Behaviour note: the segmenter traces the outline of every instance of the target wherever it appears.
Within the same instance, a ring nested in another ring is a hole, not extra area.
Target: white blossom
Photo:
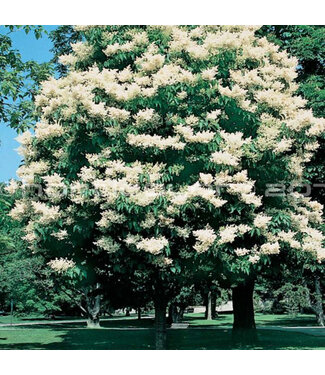
[[[75,266],[75,262],[66,258],[56,258],[56,259],[49,261],[48,264],[54,271],[60,274],[62,274],[64,273],[71,268],[72,268]]]

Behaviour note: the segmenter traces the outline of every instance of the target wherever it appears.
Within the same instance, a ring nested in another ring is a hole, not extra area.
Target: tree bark
[[[158,297],[157,297],[155,301],[155,346],[156,350],[165,350],[166,348],[166,340],[167,336],[166,329],[166,310],[167,306],[166,302]]]
[[[179,306],[178,317],[178,322],[181,322],[183,320],[184,316],[185,307],[181,306],[180,308]]]
[[[97,283],[94,289],[95,290],[87,289],[85,295],[86,295],[86,299],[87,321],[87,328],[100,328],[100,317],[101,297],[99,293],[99,291],[100,285]]]
[[[316,315],[317,321],[320,326],[324,326],[325,324],[324,319],[324,315],[322,299],[322,294],[320,282],[319,277],[316,276],[314,280],[315,288],[315,299],[314,310]]]
[[[167,320],[168,324],[177,323],[178,323],[182,320],[184,311],[185,310],[173,303],[171,303],[168,310],[168,316]]]
[[[130,308],[126,308],[125,311],[125,316],[128,317],[130,316]]]
[[[141,320],[141,310],[140,306],[137,310],[137,314],[138,320]]]
[[[211,291],[209,291],[207,295],[206,304],[206,311],[205,316],[207,320],[212,320],[212,300]]]
[[[211,311],[212,319],[216,319],[218,316],[216,309],[217,305],[216,300],[217,300],[217,296],[215,291],[211,292]]]
[[[232,334],[233,340],[238,343],[248,344],[253,343],[257,340],[256,323],[255,325],[254,312],[253,298],[254,286],[254,280],[249,279],[240,284],[236,287],[232,289],[234,318]]]

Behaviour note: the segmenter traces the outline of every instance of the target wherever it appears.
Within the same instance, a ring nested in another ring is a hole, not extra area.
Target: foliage
[[[81,40],[82,36],[80,32],[70,25],[60,25],[54,30],[50,32],[50,38],[53,44],[53,48],[51,50],[54,56],[52,61],[55,65],[56,69],[60,76],[66,75],[68,71],[67,66],[59,63],[59,56],[69,54],[72,52],[71,44],[75,43]]]
[[[18,131],[24,131],[33,125],[37,117],[33,101],[37,93],[40,82],[46,80],[52,72],[51,63],[44,63],[40,64],[34,61],[24,61],[21,56],[20,52],[14,48],[11,38],[12,33],[22,30],[27,34],[33,32],[36,38],[39,39],[45,31],[42,26],[33,26],[27,25],[23,26],[15,25],[11,25],[1,27],[0,40],[0,121],[2,121]]]
[[[14,311],[21,314],[40,313],[50,315],[61,311],[61,307],[64,303],[71,304],[71,301],[61,291],[56,288],[52,278],[50,270],[41,255],[32,254],[25,241],[23,228],[17,221],[13,221],[7,214],[13,206],[14,198],[3,191],[4,185],[0,184],[0,283],[1,287],[0,296],[0,310],[9,311],[11,302],[12,301],[14,305]]]
[[[274,295],[280,299],[280,303],[283,307],[286,312],[292,316],[294,316],[304,308],[310,307],[309,299],[309,291],[307,287],[300,285],[296,285],[289,283],[285,283],[281,288],[275,291]]]

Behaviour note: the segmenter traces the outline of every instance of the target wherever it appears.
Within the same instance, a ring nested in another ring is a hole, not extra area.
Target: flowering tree
[[[25,184],[38,183],[45,188],[46,196],[36,200],[22,199],[11,212],[12,217],[26,220],[27,239],[34,250],[47,248],[48,254],[67,258],[50,262],[53,268],[63,270],[83,264],[98,275],[111,263],[114,255],[124,253],[140,267],[145,267],[152,279],[155,303],[157,329],[156,348],[165,347],[165,314],[167,302],[178,279],[185,273],[190,282],[197,272],[207,270],[234,287],[234,329],[255,328],[252,300],[254,276],[278,254],[305,251],[312,253],[321,262],[325,255],[322,245],[323,237],[317,227],[321,220],[322,206],[289,187],[301,180],[304,164],[317,148],[317,137],[324,129],[324,119],[314,118],[311,111],[304,109],[305,100],[294,94],[298,86],[294,82],[296,61],[264,38],[255,37],[256,27],[222,26],[179,27],[163,26],[107,26],[101,27],[77,27],[85,40],[72,45],[73,53],[60,57],[60,62],[69,65],[69,73],[64,77],[45,81],[35,103],[43,116],[35,129],[35,136],[25,132],[20,138],[26,163],[17,171]],[[276,184],[277,190],[267,184]]]

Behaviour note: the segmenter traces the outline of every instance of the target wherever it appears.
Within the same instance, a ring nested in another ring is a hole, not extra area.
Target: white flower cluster
[[[242,170],[241,172],[237,172],[232,176],[227,173],[229,172],[222,172],[215,176],[215,182],[217,186],[225,186],[228,193],[238,196],[240,200],[248,205],[253,205],[257,207],[261,206],[262,202],[261,197],[258,196],[252,191],[254,186],[255,181],[248,179],[247,170]]]
[[[62,274],[64,273],[75,266],[75,262],[69,259],[65,258],[56,258],[56,259],[50,261],[48,264],[54,271],[60,274]]]
[[[159,87],[163,87],[179,83],[183,83],[192,85],[196,82],[198,77],[190,71],[184,69],[177,65],[173,64],[167,64],[157,71],[152,77],[153,81],[152,80],[153,87],[156,91]]]
[[[296,192],[291,194],[291,198],[290,201],[296,211],[299,215],[303,215],[305,219],[308,223],[317,224],[321,224],[323,221],[323,205],[316,201],[312,201],[311,198],[303,196],[303,195]]]
[[[251,138],[243,139],[243,133],[240,132],[228,133],[224,131],[220,131],[220,136],[222,137],[223,141],[221,145],[221,150],[229,153],[236,157],[240,158],[241,157],[243,153],[242,148],[243,145],[248,144],[251,142]]]
[[[250,263],[254,264],[258,263],[259,259],[260,261],[260,256],[256,254],[252,255],[250,255],[248,260],[249,260]]]
[[[243,224],[239,224],[241,225],[228,225],[224,227],[219,230],[219,235],[220,237],[218,241],[219,244],[231,243],[235,240],[237,236],[241,236],[251,230],[250,226]]]
[[[176,206],[180,206],[184,205],[189,201],[194,198],[201,198],[211,203],[214,207],[218,208],[224,205],[227,201],[219,198],[217,195],[217,191],[213,189],[201,186],[199,182],[196,182],[195,184],[188,186],[184,189],[178,192],[169,192],[169,196],[172,204]]]
[[[15,220],[20,221],[21,221],[28,212],[30,207],[28,203],[26,201],[22,200],[17,200],[15,203],[15,205],[11,210],[9,214],[10,217]]]
[[[157,117],[159,118],[155,113],[154,109],[150,108],[145,108],[147,109],[141,110],[134,116],[136,126],[139,127],[145,124],[150,123],[154,123],[157,121]]]
[[[79,174],[78,172],[78,177],[84,182],[89,182],[93,181],[97,178],[98,174],[96,169],[93,167],[89,167],[85,166],[81,168]]]
[[[93,46],[89,44],[86,42],[76,42],[78,43],[71,44],[71,49],[72,47],[73,52],[76,57],[78,61],[82,61],[86,60],[92,55],[93,51]]]
[[[185,148],[185,143],[181,142],[179,136],[174,137],[170,136],[166,138],[164,138],[158,135],[153,135],[141,134],[137,135],[133,134],[129,134],[127,140],[130,145],[145,148],[155,147],[161,150],[166,150],[167,148],[171,148],[177,150],[181,150]]]
[[[47,139],[53,137],[59,137],[63,135],[64,134],[64,130],[62,126],[59,123],[49,124],[45,122],[40,122],[42,123],[38,123],[35,127],[35,136],[38,140],[42,140]]]
[[[47,196],[51,201],[56,202],[60,201],[61,198],[64,193],[65,185],[63,182],[63,179],[59,174],[55,173],[53,175],[47,176],[43,176],[42,178],[46,183],[46,187],[45,192]]]
[[[35,232],[32,231],[28,231],[26,235],[22,237],[22,239],[30,243],[31,244],[35,241],[37,240],[37,236],[36,236]],[[30,245],[29,248],[32,248]]]
[[[153,213],[148,213],[143,221],[140,222],[140,226],[145,229],[147,229],[151,228],[155,226],[157,222],[157,219]]]
[[[268,223],[271,221],[272,217],[268,216],[267,216],[264,214],[258,214],[254,219],[254,226],[258,228],[263,228],[263,229],[267,228]]]
[[[236,255],[240,257],[243,256],[244,256],[250,253],[250,250],[249,250],[245,248],[236,248],[234,251]]]
[[[215,135],[215,133],[208,131],[198,132],[194,133],[193,129],[189,126],[177,125],[175,128],[176,133],[181,134],[184,139],[186,142],[193,143],[208,143],[212,141]]]
[[[237,231],[238,233],[236,226],[232,225],[234,226],[227,226],[219,231],[220,238],[218,242],[220,243],[218,244],[233,243],[237,235]]]
[[[154,238],[146,238],[139,241],[136,245],[137,249],[143,250],[150,253],[154,255],[160,254],[164,248],[168,245],[168,241],[165,237],[161,236],[162,237]]]
[[[146,189],[148,190],[140,191],[136,194],[130,196],[130,201],[138,205],[144,207],[149,205],[152,204],[159,195],[159,193],[154,190],[150,190]]]
[[[136,33],[132,35],[132,40],[123,44],[116,43],[107,45],[106,49],[103,52],[108,56],[114,55],[115,54],[119,52],[129,52],[138,47],[148,43],[148,38],[145,32],[139,32],[141,33]]]
[[[17,180],[11,179],[9,183],[5,188],[5,189],[9,194],[13,194],[19,189],[21,185]]]
[[[105,229],[109,228],[112,224],[121,224],[126,221],[126,217],[124,215],[117,212],[113,210],[103,210],[101,214],[102,216],[100,220],[96,223],[100,228]]]
[[[202,253],[208,250],[212,245],[216,239],[217,237],[213,229],[207,228],[205,229],[204,229],[193,231],[193,235],[195,236],[197,241],[195,245],[194,244],[194,248],[198,253]]]
[[[32,201],[31,204],[34,211],[40,217],[36,220],[41,224],[46,225],[58,220],[59,219],[61,215],[59,206],[49,206],[45,204],[45,203]]]
[[[49,167],[49,166],[48,162],[42,160],[38,161],[32,162],[26,165],[23,165],[17,169],[17,176],[21,178],[22,182],[26,184],[33,184],[34,182],[35,176],[38,175],[42,176],[44,173],[48,171]]]
[[[165,61],[165,56],[158,53],[158,49],[156,45],[155,44],[151,44],[148,49],[141,57],[136,59],[135,63],[138,65],[138,68],[146,73],[150,73],[155,72],[164,65]]]
[[[297,240],[295,238],[296,232],[290,231],[284,232],[286,231],[280,231],[277,235],[277,236],[279,239],[279,241],[281,241],[285,242],[289,244],[291,248],[296,249],[300,249],[301,247],[301,243]]]
[[[260,253],[263,254],[270,255],[275,254],[279,254],[280,250],[280,246],[278,242],[273,242],[275,243],[266,243],[262,245],[261,245],[260,249]]]
[[[66,239],[67,237],[68,239],[68,234],[67,230],[59,230],[58,232],[52,233],[52,236],[56,238],[61,241],[62,240]]]
[[[164,269],[165,269],[173,263],[173,260],[171,258],[165,257],[161,255],[156,255],[152,260],[152,264],[159,267],[159,268]]]
[[[130,117],[130,112],[126,110],[113,107],[108,107],[107,109],[108,113],[108,117],[109,117],[117,121],[122,123],[127,121]]]
[[[213,68],[206,69],[201,72],[201,75],[202,79],[210,81],[214,80],[216,75],[218,71],[218,69],[217,67],[213,67]]]
[[[252,104],[250,100],[247,99],[247,91],[236,84],[230,89],[229,87],[224,87],[221,85],[218,86],[218,91],[219,91],[221,95],[229,97],[236,100],[241,108],[247,110],[251,112],[255,112],[256,110],[256,106]]]
[[[319,262],[323,261],[325,258],[325,249],[323,245],[325,238],[322,232],[316,229],[312,228],[308,228],[304,231],[305,235],[303,239],[302,248],[305,251],[315,253]]]
[[[205,185],[211,185],[213,183],[214,179],[212,175],[210,174],[200,173],[199,178],[200,178],[200,182],[204,184]]]
[[[211,157],[211,161],[217,164],[219,164],[229,166],[238,166],[240,160],[238,156],[235,156],[225,151],[217,151],[213,153]]]
[[[277,143],[274,149],[274,151],[277,155],[277,153],[282,153],[290,150],[293,144],[293,140],[291,139],[284,138],[279,142]]]
[[[93,92],[95,86],[92,82],[91,77],[97,69],[95,69],[85,74],[76,72],[72,72],[66,77],[56,80],[52,78],[43,83],[41,92],[36,98],[35,102],[36,106],[42,109],[43,118],[42,123],[47,123],[47,117],[59,109],[61,109],[61,116],[66,120],[79,111],[81,105],[89,116],[95,117],[106,118],[108,114],[103,102],[95,104],[95,96]],[[45,124],[42,124],[39,135],[44,136],[50,136],[53,132],[57,132],[61,130],[57,126],[48,131],[45,128]]]
[[[31,144],[33,137],[32,133],[28,130],[24,132],[16,137],[15,140],[21,144],[25,146],[27,146]]]
[[[96,241],[95,240],[94,245],[98,246],[98,247],[103,249],[108,253],[113,253],[117,252],[120,248],[120,245],[116,242],[111,237],[107,236],[103,236]]]

